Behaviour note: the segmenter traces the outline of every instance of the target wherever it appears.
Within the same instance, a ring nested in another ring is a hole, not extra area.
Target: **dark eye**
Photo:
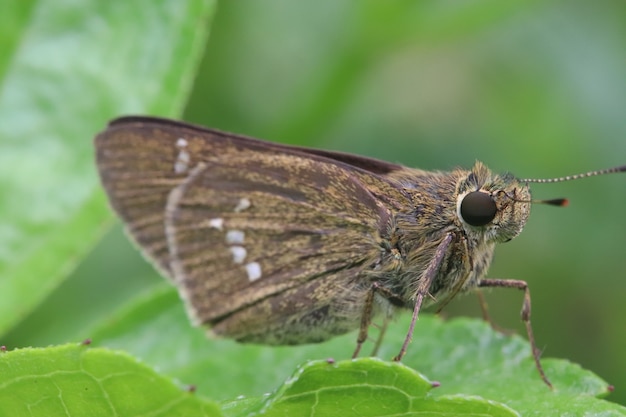
[[[470,225],[475,226],[482,226],[488,224],[494,219],[497,212],[497,208],[495,202],[490,195],[479,191],[475,191],[467,194],[461,202],[460,213],[463,220]]]

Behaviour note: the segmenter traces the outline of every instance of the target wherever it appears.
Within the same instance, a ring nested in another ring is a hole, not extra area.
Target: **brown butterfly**
[[[243,342],[270,344],[297,344],[319,342],[359,328],[355,357],[358,353],[374,317],[390,318],[397,309],[411,309],[414,314],[404,343],[395,360],[400,360],[406,351],[420,307],[436,303],[441,307],[457,294],[483,287],[509,287],[525,290],[522,313],[540,377],[550,385],[541,367],[530,324],[530,295],[525,281],[484,279],[497,243],[509,241],[521,232],[530,213],[531,197],[528,182],[554,182],[601,174],[626,171],[626,166],[551,180],[519,180],[509,174],[495,175],[479,161],[469,170],[457,169],[450,172],[430,172],[349,154],[281,145],[165,119],[145,117],[127,117],[114,120],[95,140],[100,177],[112,205],[148,258],[176,284],[195,322],[210,326],[213,333]],[[564,199],[541,201],[562,206]]]

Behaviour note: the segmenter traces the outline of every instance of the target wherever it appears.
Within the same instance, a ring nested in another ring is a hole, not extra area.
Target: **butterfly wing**
[[[97,165],[102,182],[113,208],[125,223],[130,234],[147,257],[152,260],[162,273],[171,278],[170,257],[164,232],[164,210],[170,191],[186,179],[191,168],[202,161],[219,158],[226,159],[231,155],[236,155],[247,149],[262,150],[266,154],[297,153],[314,159],[331,160],[377,174],[382,174],[401,169],[399,165],[355,155],[276,144],[236,135],[172,120],[149,117],[130,117],[117,118],[95,139]]]
[[[175,280],[192,315],[198,322],[211,325],[216,333],[244,341],[285,344],[323,340],[359,326],[364,296],[372,284],[366,277],[380,257],[380,234],[386,232],[392,209],[383,198],[399,190],[378,174],[396,170],[395,165],[356,156],[284,146],[158,119],[129,118],[115,121],[96,140],[98,163],[102,180],[114,208],[126,223],[132,236],[165,273]],[[394,202],[402,205],[402,198],[396,195]]]
[[[198,165],[184,182],[172,191],[168,199],[165,222],[174,275],[192,314],[198,322],[211,324],[214,332],[243,340],[270,343],[291,343],[325,339],[334,333],[358,327],[365,293],[372,283],[363,278],[364,272],[372,268],[380,254],[380,229],[385,228],[389,215],[386,208],[369,192],[352,172],[335,164],[285,153],[278,155],[247,149],[238,155],[206,161]]]

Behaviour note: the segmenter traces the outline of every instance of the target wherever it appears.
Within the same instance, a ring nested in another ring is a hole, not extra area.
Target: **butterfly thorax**
[[[408,205],[392,215],[386,226],[381,244],[381,254],[373,279],[395,296],[388,299],[394,305],[412,308],[417,290],[423,280],[423,276],[439,245],[449,233],[453,236],[429,290],[430,297],[425,303],[446,302],[455,295],[475,288],[490,266],[496,243],[509,241],[520,233],[528,217],[530,206],[530,194],[527,186],[521,184],[511,175],[495,175],[478,161],[472,170],[457,170],[450,172],[432,172],[406,169],[393,174],[402,185],[410,201]],[[465,197],[470,193],[484,193],[489,204],[494,204],[493,219],[481,225],[471,225],[480,221],[463,219],[461,208]]]

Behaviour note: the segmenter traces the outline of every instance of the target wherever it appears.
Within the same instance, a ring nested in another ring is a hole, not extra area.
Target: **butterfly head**
[[[457,188],[457,216],[468,236],[481,236],[486,242],[506,242],[517,236],[522,230],[530,214],[531,198],[529,186],[521,182],[510,174],[496,175],[478,161],[474,166],[460,181]]]

